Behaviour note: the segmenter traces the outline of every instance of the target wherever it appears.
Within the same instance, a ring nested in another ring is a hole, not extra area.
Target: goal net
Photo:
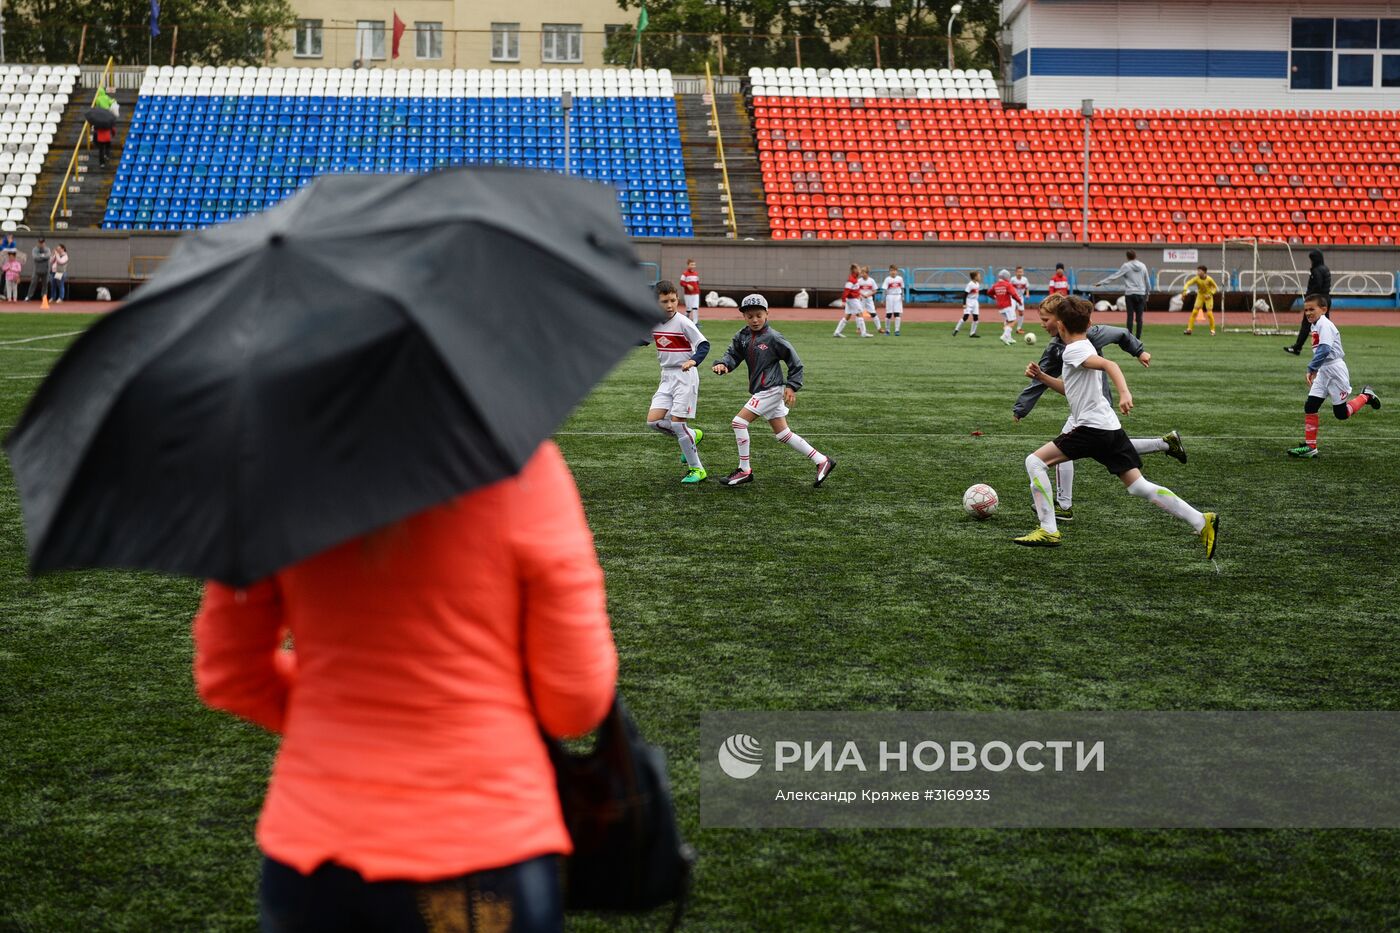
[[[1293,296],[1302,294],[1306,278],[1298,270],[1290,244],[1284,240],[1251,237],[1225,239],[1221,245],[1221,269],[1237,268],[1239,272],[1232,289],[1230,277],[1226,275],[1221,285],[1220,328],[1229,332],[1262,335],[1281,335],[1292,331],[1280,325],[1274,295],[1288,295],[1290,304]],[[1281,268],[1283,255],[1275,251],[1279,248],[1287,252],[1287,268]],[[1235,311],[1241,318],[1229,314],[1232,294],[1235,300]]]

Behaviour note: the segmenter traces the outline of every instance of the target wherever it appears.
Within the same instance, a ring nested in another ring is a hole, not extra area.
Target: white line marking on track
[[[82,331],[70,332],[37,336],[19,339],[0,341],[0,346],[11,346],[44,340],[75,336],[81,334]]]

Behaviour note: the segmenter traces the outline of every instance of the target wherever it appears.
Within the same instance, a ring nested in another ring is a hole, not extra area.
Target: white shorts
[[[671,415],[678,418],[691,419],[695,417],[698,404],[699,374],[697,366],[683,373],[679,368],[673,367],[663,370],[659,387],[651,400],[650,409],[664,409]]]
[[[790,411],[784,402],[784,386],[780,386],[763,390],[751,397],[743,408],[754,413],[760,418],[767,420],[786,417]]]
[[[902,297],[892,296],[887,296],[885,300],[885,310],[887,315],[902,315],[902,309],[903,301]]]
[[[1017,310],[1015,305],[1004,308],[999,308],[998,310],[1005,322],[1014,322],[1017,316]]]
[[[963,310],[963,315],[970,315],[976,317],[980,315],[980,305],[976,303],[966,303]]]
[[[1334,406],[1346,401],[1351,393],[1351,387],[1348,368],[1343,360],[1325,363],[1320,367],[1309,389],[1309,396],[1321,398],[1328,397]]]
[[[1016,299],[1013,299],[1011,307],[1014,312],[1019,316],[1024,314],[1026,305],[1024,301]]]
[[[700,305],[700,294],[683,294],[684,307],[689,311],[697,311]]]
[[[845,300],[845,307],[844,314],[859,316],[862,312],[862,303],[860,298],[849,298]]]
[[[873,297],[864,297],[860,299],[861,307],[864,312],[869,314],[873,317],[875,314],[875,305]]]

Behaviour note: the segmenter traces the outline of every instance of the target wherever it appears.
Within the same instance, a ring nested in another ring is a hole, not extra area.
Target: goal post
[[[1284,240],[1256,237],[1226,238],[1221,244],[1221,268],[1231,269],[1229,261],[1232,246],[1240,260],[1233,290],[1228,275],[1221,289],[1220,327],[1223,331],[1261,335],[1284,335],[1292,332],[1280,326],[1273,294],[1302,294],[1303,283],[1290,244]],[[1228,327],[1229,316],[1227,312],[1231,292],[1243,296],[1249,324],[1245,326]],[[1260,247],[1282,247],[1288,254],[1288,269],[1270,269],[1261,264]]]

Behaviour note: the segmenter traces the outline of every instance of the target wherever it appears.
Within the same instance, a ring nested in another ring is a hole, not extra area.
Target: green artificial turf
[[[1400,329],[1345,327],[1342,334],[1356,387],[1369,380],[1397,404],[1341,425],[1323,411],[1320,459],[1294,462],[1282,452],[1301,441],[1304,365],[1271,339],[1149,327],[1150,372],[1119,355],[1139,406],[1124,424],[1134,436],[1181,430],[1191,463],[1148,457],[1145,475],[1222,518],[1221,548],[1213,564],[1186,527],[1133,497],[1094,463],[1079,467],[1074,521],[1058,551],[1017,549],[1009,539],[1034,527],[1022,460],[1061,428],[1064,400],[1049,394],[1028,420],[1013,425],[1009,407],[1038,348],[950,336],[944,324],[907,325],[901,338],[831,340],[829,324],[782,324],[809,367],[791,426],[841,464],[823,489],[812,489],[813,465],[753,426],[754,485],[730,490],[718,482],[737,461],[727,421],[747,398],[744,375],[703,376],[698,420],[711,482],[682,487],[676,445],[643,427],[658,374],[653,351],[637,350],[580,408],[558,437],[580,485],[606,574],[624,694],[648,736],[667,750],[681,821],[701,855],[689,930],[1131,929],[1377,929],[1400,926],[1400,831],[703,831],[698,827],[698,715],[704,710],[1389,709],[1400,699],[1396,547],[1400,513]],[[198,704],[191,688],[188,624],[198,600],[194,581],[97,571],[28,579],[17,499],[7,462],[0,478],[0,928],[30,930],[254,929],[257,856],[251,834],[276,741]],[[67,338],[13,341],[81,329],[87,318],[0,316],[0,424],[8,428]],[[963,516],[960,493],[973,482],[991,483],[1003,497],[999,514],[981,524]],[[659,916],[637,922],[581,917],[575,930],[661,929]],[[740,321],[706,321],[716,358]]]

